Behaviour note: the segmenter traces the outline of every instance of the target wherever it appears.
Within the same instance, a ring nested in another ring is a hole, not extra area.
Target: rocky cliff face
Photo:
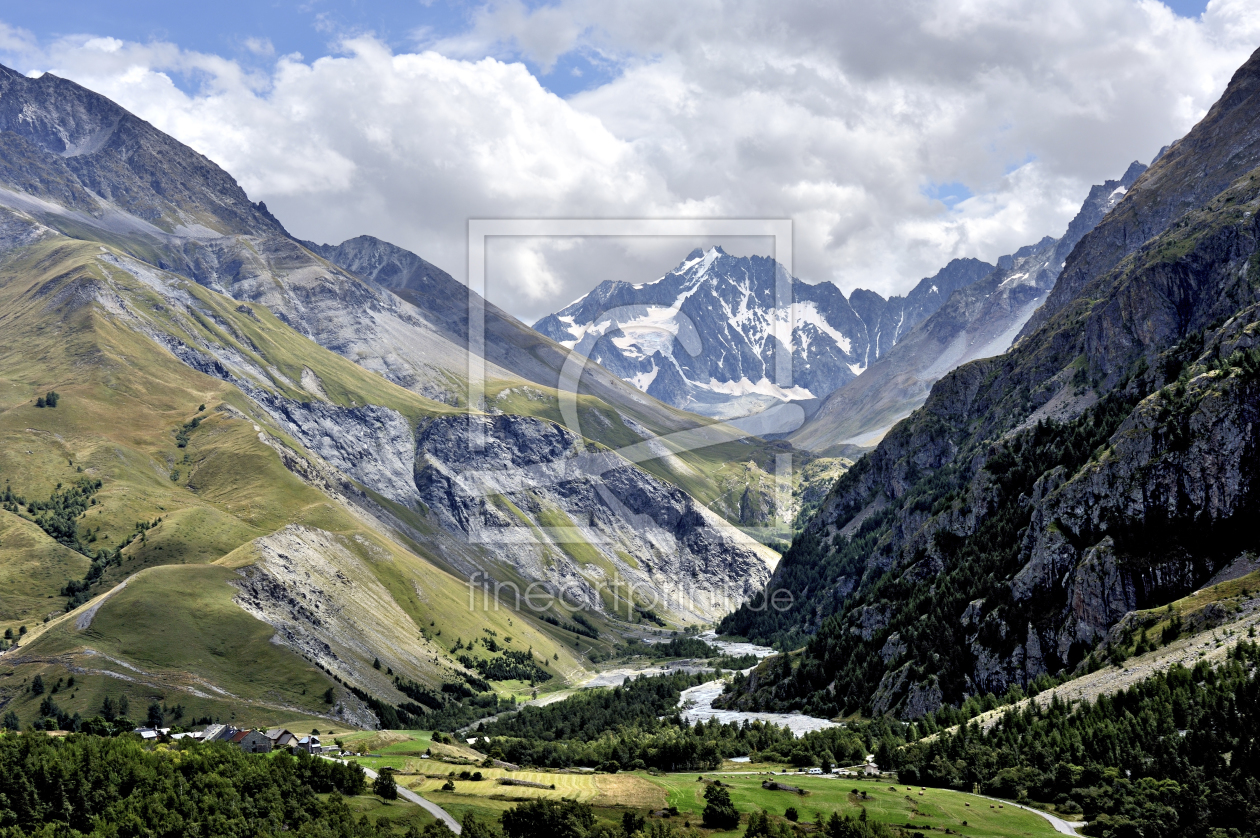
[[[482,547],[495,562],[508,564],[540,593],[562,598],[564,603],[633,618],[636,611],[668,612],[691,619],[711,620],[734,607],[769,579],[764,549],[692,500],[686,493],[643,472],[611,452],[584,450],[575,435],[551,422],[503,414],[495,417],[455,417],[432,420],[418,435],[415,483],[422,501],[445,530]],[[476,438],[485,440],[479,451]]]
[[[926,697],[952,702],[1075,667],[1128,611],[1160,605],[1193,590],[1249,548],[1245,532],[1260,503],[1256,446],[1260,318],[1255,272],[1260,261],[1260,171],[1230,168],[1252,154],[1260,110],[1240,115],[1260,77],[1260,58],[1252,56],[1213,111],[1175,148],[1203,149],[1210,159],[1164,155],[1074,249],[1054,292],[1058,299],[1006,355],[963,365],[936,382],[924,406],[894,428],[873,452],[840,480],[820,511],[780,564],[771,585],[809,591],[791,612],[768,619],[747,608],[722,626],[755,637],[809,638],[804,661],[778,693],[816,712],[887,709],[909,717],[933,709]],[[1145,219],[1144,241],[1098,255],[1104,243],[1132,235],[1137,217]],[[1204,198],[1200,170],[1212,177],[1232,176],[1223,189]],[[871,613],[888,613],[887,622],[870,624]]]

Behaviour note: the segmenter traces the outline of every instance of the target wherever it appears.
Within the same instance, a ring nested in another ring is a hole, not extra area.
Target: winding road
[[[436,804],[422,797],[409,789],[399,785],[397,789],[399,797],[421,807],[443,822],[457,835],[462,832],[462,826],[453,816]],[[375,780],[379,774],[373,770],[363,767],[366,776],[371,780]]]
[[[1058,817],[1037,809],[1008,801],[983,795],[975,795],[1001,804],[1023,809],[1038,815],[1049,821],[1056,831],[1062,834],[1073,836],[1079,836],[1074,827],[1084,826],[1083,822],[1069,822]]]

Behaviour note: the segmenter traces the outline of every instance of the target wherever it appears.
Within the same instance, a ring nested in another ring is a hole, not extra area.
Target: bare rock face
[[[1154,605],[1193,589],[1235,558],[1245,545],[1237,542],[1238,517],[1252,507],[1257,478],[1257,428],[1260,421],[1260,389],[1240,375],[1211,372],[1158,392],[1141,402],[1115,434],[1108,454],[1035,502],[1033,521],[1024,541],[1024,567],[1011,583],[1011,595],[1016,604],[1047,600],[1064,603],[1055,619],[1040,628],[1046,649],[1040,661],[1068,661],[1072,644],[1094,645],[1129,611]],[[1211,534],[1211,543],[1187,543],[1197,535]]]
[[[943,703],[943,695],[938,681],[935,677],[931,677],[913,686],[908,692],[903,707],[902,714],[904,718],[912,720],[921,718],[939,709]]]
[[[483,547],[487,556],[506,564],[541,590],[584,608],[607,611],[617,608],[621,619],[633,617],[628,599],[631,586],[645,609],[658,608],[694,618],[712,619],[752,595],[770,576],[761,548],[675,487],[647,474],[609,451],[584,449],[572,432],[544,420],[508,415],[485,417],[455,417],[432,420],[418,435],[415,481],[420,498],[444,529]]]
[[[412,477],[415,445],[412,427],[403,415],[391,409],[375,405],[347,408],[321,401],[300,402],[261,392],[253,394],[255,399],[309,451],[319,456],[342,472],[382,495],[401,504],[414,507],[418,497]]]
[[[890,614],[890,608],[877,606],[862,606],[852,614],[854,624],[849,631],[853,633],[859,635],[865,640],[870,640],[879,632],[888,626]]]
[[[888,637],[879,654],[886,664],[898,659],[906,653],[907,647],[899,632],[893,632]]]
[[[382,560],[377,546],[310,527],[292,525],[252,542],[256,562],[238,572],[236,603],[250,614],[276,628],[275,643],[289,648],[341,678],[395,702],[405,701],[390,679],[371,664],[378,656],[387,658],[401,675],[421,683],[437,683],[445,673],[434,670],[439,649],[427,640],[417,640],[414,622],[372,572],[368,560]],[[374,728],[379,723],[370,710],[350,697],[340,709],[346,722]]]

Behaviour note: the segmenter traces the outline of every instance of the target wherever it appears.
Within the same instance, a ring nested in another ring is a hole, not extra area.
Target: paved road
[[[1083,823],[1066,821],[1060,818],[1040,810],[1001,799],[978,795],[980,797],[1005,805],[1017,807],[1041,816],[1050,822],[1057,832],[1071,836],[1080,835],[1075,831],[1074,826],[1083,826]]]
[[[438,805],[422,797],[414,792],[399,785],[397,790],[400,797],[421,807],[443,822],[457,835],[461,833],[462,827],[456,819]],[[364,766],[365,775],[371,780],[375,780],[378,773]]]

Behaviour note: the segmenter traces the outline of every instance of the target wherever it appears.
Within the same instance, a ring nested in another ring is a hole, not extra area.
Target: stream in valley
[[[796,737],[808,732],[837,726],[836,722],[795,713],[745,712],[714,708],[711,703],[721,694],[726,680],[705,683],[682,692],[680,703],[683,718],[692,723],[701,720],[706,721],[715,718],[724,723],[750,721],[759,721],[788,727]],[[699,637],[729,655],[755,654],[759,659],[775,654],[773,649],[748,643],[738,643],[719,640],[710,632]]]

